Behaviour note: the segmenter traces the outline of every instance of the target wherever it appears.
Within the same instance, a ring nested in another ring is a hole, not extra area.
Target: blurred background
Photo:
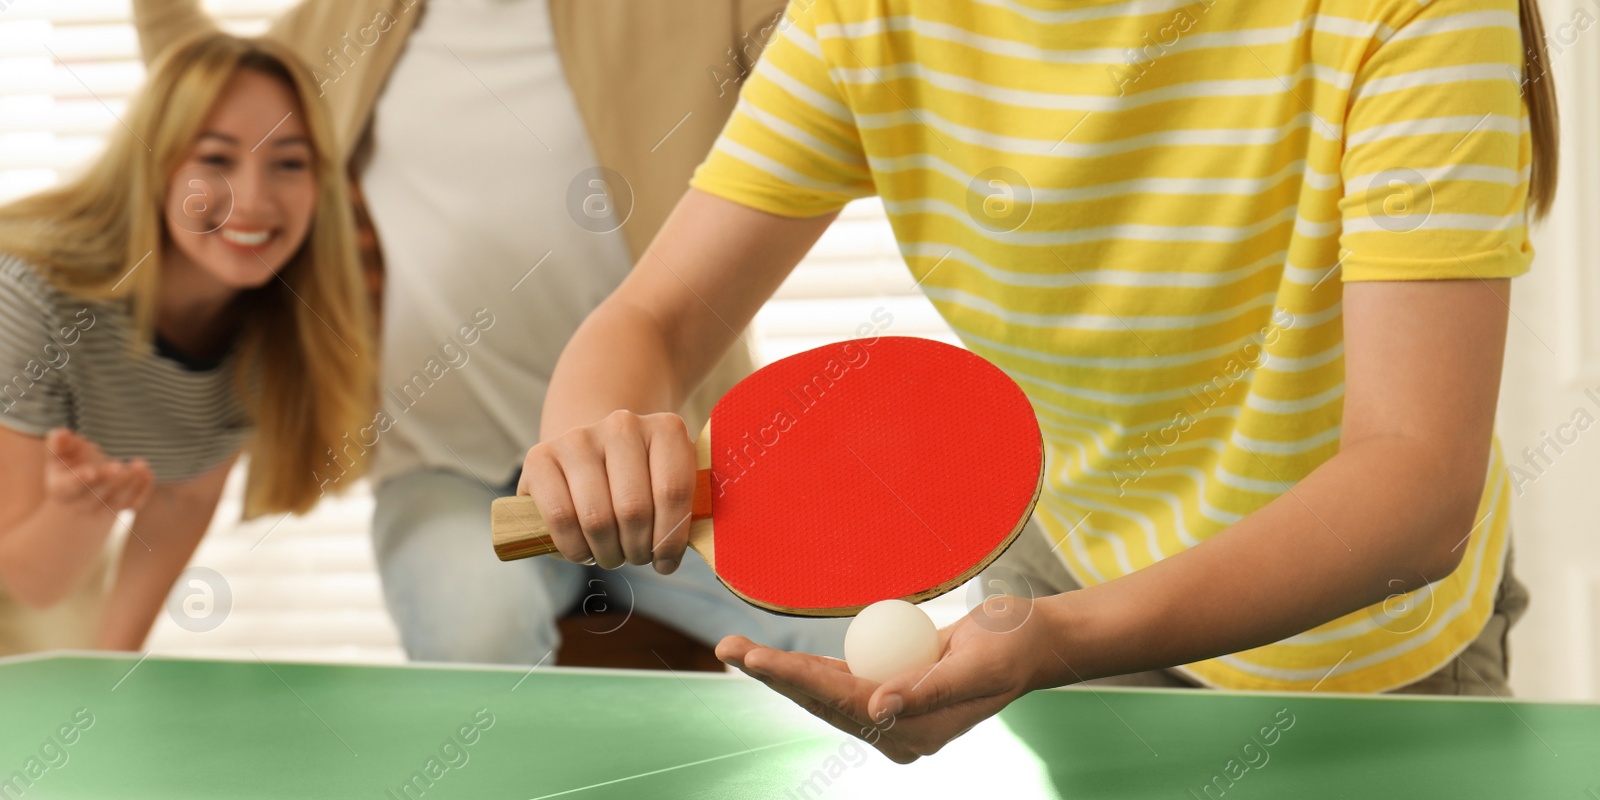
[[[1600,426],[1574,425],[1575,418],[1600,419],[1600,262],[1600,147],[1593,132],[1600,129],[1600,8],[1583,0],[1543,0],[1543,8],[1563,117],[1561,190],[1553,214],[1534,235],[1538,254],[1531,274],[1513,281],[1512,316],[1497,431],[1513,476],[1516,573],[1532,590],[1532,607],[1511,635],[1512,685],[1522,698],[1600,699]],[[290,660],[401,662],[404,656],[383,605],[368,532],[373,502],[364,484],[302,517],[273,517],[240,524],[242,474],[236,474],[194,563],[220,573],[224,591],[206,601],[230,606],[212,631],[188,632],[163,614],[147,646],[157,653]],[[0,0],[0,202],[50,186],[94,154],[143,76],[127,0]],[[754,339],[762,363],[848,336],[880,306],[894,315],[890,333],[956,341],[904,270],[880,206],[871,199],[852,204],[757,319]],[[254,34],[293,0],[208,0],[206,8],[234,33]],[[965,593],[955,592],[929,604],[941,625],[965,612]]]

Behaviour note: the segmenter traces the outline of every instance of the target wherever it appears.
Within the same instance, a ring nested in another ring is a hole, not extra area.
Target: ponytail
[[[1523,88],[1528,109],[1532,142],[1532,159],[1528,206],[1535,219],[1543,218],[1549,211],[1556,193],[1559,155],[1559,115],[1554,80],[1549,70],[1549,53],[1546,46],[1544,28],[1537,0],[1520,0],[1522,43],[1524,51]]]

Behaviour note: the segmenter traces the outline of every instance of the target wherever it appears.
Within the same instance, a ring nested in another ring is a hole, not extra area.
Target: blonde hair
[[[1541,14],[1537,0],[1520,0],[1520,14],[1524,59],[1522,84],[1529,112],[1532,158],[1528,205],[1535,218],[1541,218],[1548,214],[1556,194],[1559,159],[1559,112],[1554,81],[1549,69],[1550,61]]]
[[[146,83],[110,136],[106,150],[79,178],[0,208],[0,249],[32,262],[57,288],[86,300],[125,300],[130,304],[137,342],[152,342],[164,251],[169,242],[164,220],[168,183],[189,153],[209,113],[237,71],[251,70],[277,78],[296,91],[312,151],[317,204],[307,239],[272,282],[241,297],[241,332],[236,345],[239,393],[257,428],[251,446],[244,516],[287,511],[303,513],[314,505],[324,489],[316,473],[343,435],[369,423],[377,400],[371,311],[360,272],[353,221],[343,167],[329,116],[308,70],[291,52],[270,41],[212,32],[170,48],[152,67]],[[361,474],[363,462],[341,468],[340,481]]]

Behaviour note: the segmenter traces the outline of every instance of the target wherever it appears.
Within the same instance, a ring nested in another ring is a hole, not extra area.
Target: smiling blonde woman
[[[323,494],[329,448],[370,419],[374,398],[369,310],[360,279],[346,187],[333,132],[308,70],[278,45],[216,33],[190,40],[154,65],[143,91],[111,133],[108,149],[77,180],[0,208],[0,510],[0,654],[53,647],[139,648],[165,598],[209,523],[230,467],[242,450],[251,453],[244,515],[306,511]],[[113,527],[122,512],[133,513],[132,529],[109,587]]]

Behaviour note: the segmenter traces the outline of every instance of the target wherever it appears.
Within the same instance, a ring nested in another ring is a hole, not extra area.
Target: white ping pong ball
[[[853,675],[879,683],[904,672],[933,665],[939,658],[939,634],[934,622],[920,607],[905,601],[896,599],[877,602],[864,608],[856,617],[847,630],[844,643],[846,661]]]

